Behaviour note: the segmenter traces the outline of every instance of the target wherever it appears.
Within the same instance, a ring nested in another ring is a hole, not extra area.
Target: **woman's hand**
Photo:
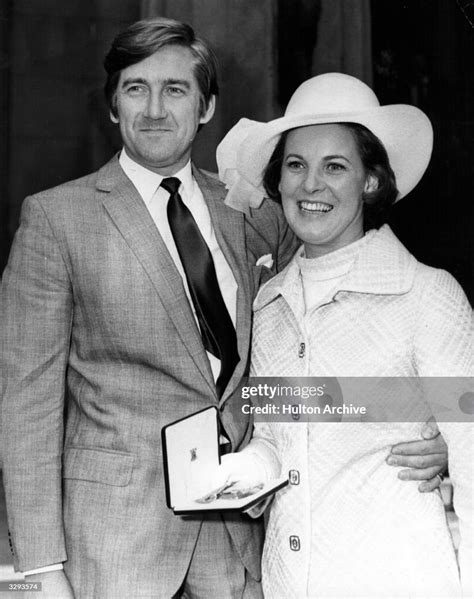
[[[386,461],[389,465],[409,468],[398,472],[398,478],[405,481],[424,481],[418,486],[419,492],[430,492],[439,487],[441,483],[448,464],[448,448],[442,436],[434,419],[430,419],[424,426],[421,432],[423,439],[394,445]]]
[[[252,453],[243,451],[243,452],[232,453],[222,456],[221,463],[212,475],[211,482],[212,488],[218,488],[227,485],[233,484],[235,488],[252,487],[265,482],[265,473],[260,466],[258,461]]]

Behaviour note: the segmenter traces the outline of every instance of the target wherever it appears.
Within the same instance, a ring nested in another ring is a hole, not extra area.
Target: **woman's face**
[[[279,189],[286,218],[291,228],[304,243],[306,256],[312,258],[326,254],[349,244],[363,236],[363,216],[362,195],[364,191],[372,191],[376,186],[376,179],[366,175],[355,141],[350,131],[342,125],[335,124],[302,127],[289,131],[285,144]]]

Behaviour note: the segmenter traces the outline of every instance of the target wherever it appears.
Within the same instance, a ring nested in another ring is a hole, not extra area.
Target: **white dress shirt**
[[[214,262],[218,283],[227,309],[235,328],[236,316],[237,284],[232,272],[217,241],[208,208],[200,189],[192,175],[191,162],[189,161],[184,168],[173,175],[181,181],[179,192],[184,203],[191,212],[205,241],[209,248]],[[189,291],[184,271],[170,228],[167,215],[167,206],[170,194],[160,185],[164,177],[140,165],[130,158],[123,148],[119,158],[120,165],[137,190],[145,204],[181,276],[189,302],[197,323],[194,307]],[[220,374],[220,360],[206,351],[210,364],[215,382]],[[24,572],[25,576],[63,569],[62,563],[43,567]]]
[[[227,309],[235,328],[236,320],[236,308],[237,284],[231,270],[217,241],[208,208],[201,191],[192,175],[191,162],[189,161],[184,168],[172,175],[181,181],[179,192],[184,203],[192,214],[203,237],[210,250],[215,267],[218,283]],[[120,155],[119,162],[125,173],[132,182],[146,205],[171,256],[181,276],[188,299],[197,323],[194,307],[189,291],[184,271],[170,228],[167,215],[167,206],[170,194],[160,185],[164,177],[138,164],[130,158],[124,148]],[[220,360],[208,352],[207,353],[215,381],[218,377],[220,372]]]

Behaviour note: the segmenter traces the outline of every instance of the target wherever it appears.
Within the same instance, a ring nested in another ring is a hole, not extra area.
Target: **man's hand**
[[[27,582],[42,582],[42,588],[41,599],[74,599],[74,594],[71,586],[63,570],[56,570],[54,571],[38,574],[34,574],[25,577]]]
[[[446,471],[448,463],[448,453],[447,446],[440,432],[434,419],[430,419],[424,426],[421,432],[423,440],[402,443],[392,446],[391,453],[386,460],[389,465],[406,467],[410,469],[399,471],[398,476],[401,480],[408,481],[416,480],[423,481],[418,487],[419,492],[430,492],[439,487],[441,483],[443,473]]]

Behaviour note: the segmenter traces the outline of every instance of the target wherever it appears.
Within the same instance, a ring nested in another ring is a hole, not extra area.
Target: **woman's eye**
[[[326,167],[329,172],[335,172],[333,173],[339,172],[345,170],[345,166],[343,164],[331,162],[332,163],[328,163]]]
[[[286,167],[290,169],[291,170],[300,170],[300,169],[304,168],[304,166],[302,162],[295,160],[289,160],[291,161],[286,162]]]

